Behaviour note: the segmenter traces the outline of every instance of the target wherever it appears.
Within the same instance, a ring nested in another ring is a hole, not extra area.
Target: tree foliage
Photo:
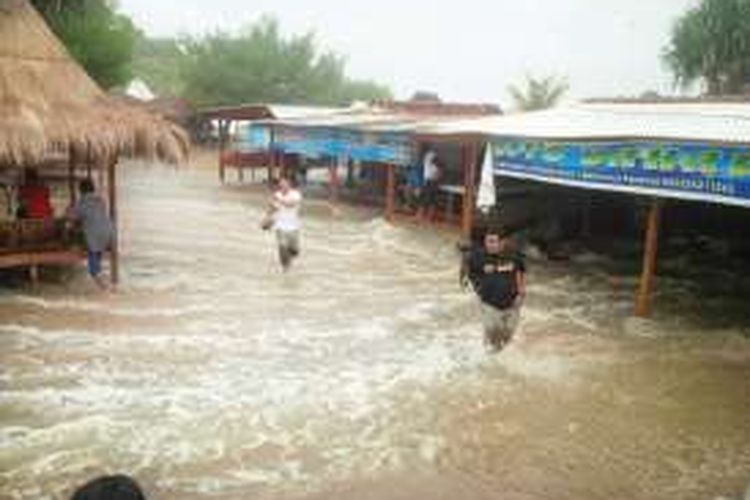
[[[309,103],[330,105],[347,103],[355,99],[388,98],[391,92],[386,88],[368,81],[352,81],[345,76],[345,60],[332,52],[320,52],[311,33],[286,38],[281,35],[278,24],[274,19],[266,18],[248,27],[236,36],[225,33],[218,33],[204,37],[184,39],[181,43],[184,52],[181,58],[181,75],[184,85],[184,96],[198,105],[217,105],[253,102]]]
[[[182,58],[185,54],[178,41],[171,38],[150,38],[142,37],[136,44],[132,69],[134,75],[144,80],[158,95],[169,96],[181,96],[184,90],[184,85],[181,73]]]
[[[139,35],[138,31],[128,17],[117,13],[114,1],[108,0],[32,0],[32,3],[43,16],[52,30],[60,39],[74,58],[79,62],[91,77],[105,89],[127,83],[131,77],[131,64],[135,43]]]
[[[728,94],[739,93],[750,78],[750,0],[702,0],[700,4],[689,11],[674,24],[670,43],[664,50],[663,59],[675,76],[676,83],[684,87],[698,81],[706,83],[708,94]]]
[[[518,109],[524,111],[531,111],[544,109],[552,107],[558,102],[569,88],[568,83],[563,79],[559,79],[553,76],[537,79],[527,75],[524,88],[512,84],[508,89]]]

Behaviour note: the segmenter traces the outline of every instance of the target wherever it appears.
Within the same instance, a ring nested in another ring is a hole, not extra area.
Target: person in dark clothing
[[[132,478],[122,475],[114,475],[112,476],[102,476],[87,483],[75,491],[71,500],[145,500],[145,496],[138,484]]]
[[[511,340],[520,320],[520,308],[525,296],[525,280],[526,266],[522,255],[512,251],[507,235],[495,230],[489,230],[484,237],[482,247],[474,246],[465,253],[461,269],[461,283],[463,287],[471,286],[480,301],[485,343],[488,348],[499,351]]]

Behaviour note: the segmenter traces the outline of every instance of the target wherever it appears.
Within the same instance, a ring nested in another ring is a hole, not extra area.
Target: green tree
[[[177,40],[170,38],[158,38],[154,39],[143,37],[137,41],[132,66],[133,75],[141,78],[159,95],[180,96],[184,90],[184,85],[180,69],[184,52]]]
[[[531,111],[544,109],[552,107],[557,103],[569,88],[568,83],[563,79],[558,79],[552,76],[537,79],[527,75],[525,85],[523,88],[513,85],[508,88],[517,108],[523,111]]]
[[[708,93],[713,95],[739,93],[750,78],[750,0],[702,0],[699,5],[691,9],[675,23],[672,31],[670,44],[663,50],[663,60],[673,73],[677,84],[685,87],[697,81],[703,81],[706,85]]]
[[[385,87],[369,82],[349,80],[345,75],[345,60],[332,52],[320,52],[311,33],[284,38],[280,33],[278,23],[270,18],[266,18],[248,27],[236,36],[221,32],[201,38],[188,38],[181,42],[183,52],[180,67],[184,88],[184,96],[198,105],[220,105],[253,102],[306,103],[331,105],[348,103],[351,99],[390,98],[390,91]]]
[[[111,0],[32,0],[32,3],[43,16],[52,30],[60,39],[71,54],[83,67],[94,80],[106,89],[127,83],[131,77],[131,64],[134,49],[139,33],[129,18],[116,12],[116,4]]]

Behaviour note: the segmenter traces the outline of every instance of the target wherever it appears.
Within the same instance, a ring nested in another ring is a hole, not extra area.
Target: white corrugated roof
[[[346,108],[321,107],[313,106],[281,105],[277,104],[268,104],[267,107],[274,117],[281,120],[292,119],[297,119],[320,116],[327,116],[337,114],[343,112]]]
[[[312,114],[308,116],[290,116],[286,118],[281,118],[264,120],[263,123],[292,127],[309,128],[335,128],[368,132],[378,132],[382,133],[393,132],[415,132],[445,122],[453,123],[457,120],[455,116],[445,115],[422,115],[394,112],[390,110],[371,106],[361,107],[342,108],[327,114]]]
[[[592,140],[625,139],[690,141],[750,144],[750,102],[746,103],[644,104],[581,104],[537,112],[453,121],[426,126],[420,131],[436,135],[474,134],[498,137],[532,138],[539,139]]]

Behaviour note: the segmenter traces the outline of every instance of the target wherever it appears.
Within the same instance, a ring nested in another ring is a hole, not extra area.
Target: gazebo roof
[[[102,91],[73,59],[27,0],[0,0],[0,164],[17,166],[41,161],[52,151],[73,151],[77,154],[101,158],[123,155],[162,160],[176,163],[184,160],[188,150],[188,140],[184,131],[163,119],[113,99]]]

